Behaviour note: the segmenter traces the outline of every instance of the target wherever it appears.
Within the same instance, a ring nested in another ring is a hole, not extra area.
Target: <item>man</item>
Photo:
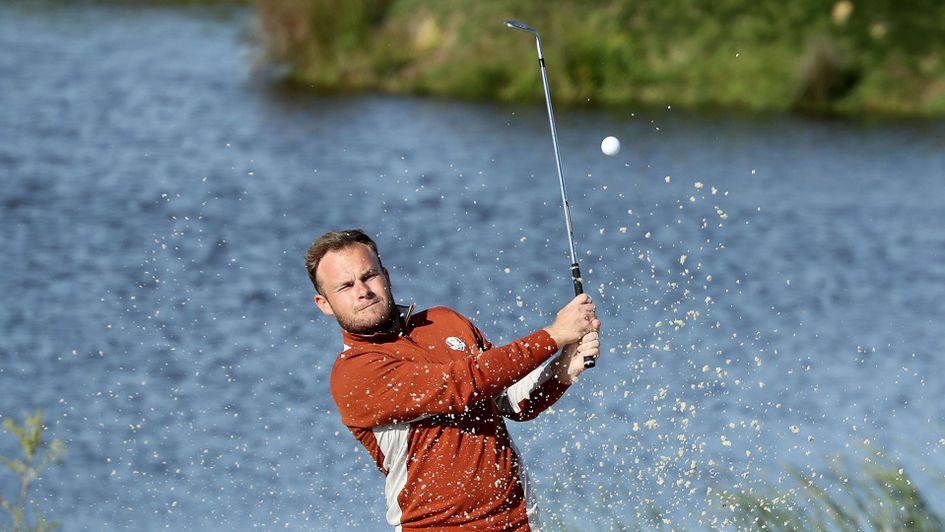
[[[506,428],[503,416],[518,421],[530,420],[558,400],[583,369],[583,356],[599,357],[598,322],[589,296],[579,295],[559,311],[553,324],[502,347],[493,347],[470,321],[449,308],[436,307],[414,314],[412,309],[394,305],[388,271],[383,267],[374,241],[360,230],[328,232],[313,243],[306,256],[306,267],[317,292],[314,303],[325,314],[335,317],[342,329],[344,349],[335,361],[330,378],[331,391],[344,424],[367,449],[386,478],[387,520],[396,530],[473,528],[487,530],[535,530],[538,512],[528,488],[524,466]],[[561,354],[548,365],[542,364],[561,349]]]

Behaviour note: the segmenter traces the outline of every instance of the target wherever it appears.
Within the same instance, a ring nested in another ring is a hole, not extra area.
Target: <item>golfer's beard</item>
[[[389,332],[394,330],[398,316],[395,305],[392,298],[388,298],[386,312],[378,318],[370,321],[359,320],[355,318],[343,317],[337,313],[335,317],[341,328],[351,333],[362,335],[369,335],[384,332]]]

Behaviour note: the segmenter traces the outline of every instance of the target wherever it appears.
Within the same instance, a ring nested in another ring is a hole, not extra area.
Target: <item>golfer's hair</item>
[[[357,243],[366,245],[376,254],[380,263],[380,255],[374,241],[360,229],[348,229],[350,230],[333,231],[327,232],[316,240],[306,253],[305,262],[309,277],[317,292],[324,295],[316,279],[316,271],[321,260],[328,252],[341,250]]]

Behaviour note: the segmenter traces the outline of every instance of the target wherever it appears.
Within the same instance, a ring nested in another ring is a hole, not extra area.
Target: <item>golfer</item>
[[[394,303],[389,274],[382,264],[375,242],[361,230],[328,232],[313,243],[306,256],[307,272],[316,289],[315,304],[324,314],[335,317],[342,329],[344,348],[334,363],[330,378],[331,392],[343,422],[368,451],[386,478],[387,522],[397,530],[473,528],[483,530],[537,531],[537,507],[529,489],[524,464],[512,441],[503,417],[518,421],[530,420],[556,402],[584,369],[583,356],[599,357],[598,322],[591,299],[583,293],[564,306],[551,324],[505,346],[494,347],[468,319],[444,306],[417,312]]]

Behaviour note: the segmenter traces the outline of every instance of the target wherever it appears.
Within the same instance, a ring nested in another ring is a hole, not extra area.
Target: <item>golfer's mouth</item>
[[[376,304],[380,303],[380,299],[376,299],[372,301],[363,306],[356,310],[359,312],[363,311],[368,308]]]

